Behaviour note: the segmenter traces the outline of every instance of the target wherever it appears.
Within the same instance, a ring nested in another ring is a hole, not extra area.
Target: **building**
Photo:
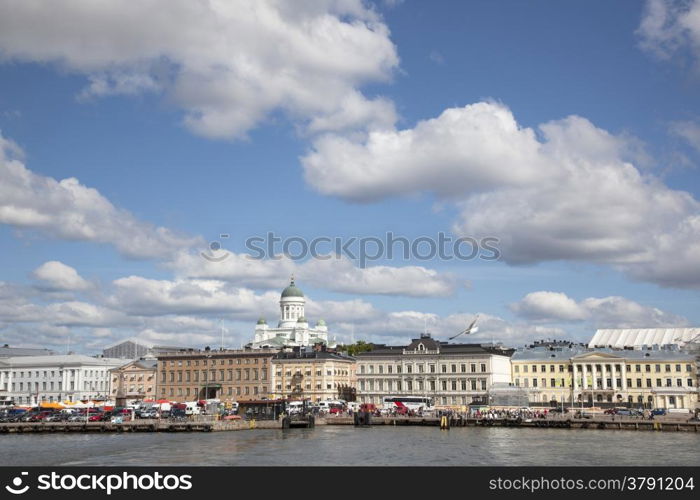
[[[77,401],[99,399],[107,399],[109,395],[109,370],[123,364],[125,360],[72,354],[71,355],[23,356],[0,359],[0,398],[12,400],[17,404],[34,405],[43,402]]]
[[[355,371],[356,365],[355,359],[327,349],[323,344],[319,344],[313,348],[296,347],[279,352],[272,360],[272,377],[273,397],[280,398],[310,399],[314,401],[318,401],[335,399],[354,400],[356,394],[357,380]]]
[[[123,406],[147,399],[152,399],[156,398],[156,377],[157,359],[139,359],[127,363],[110,371],[110,399],[114,400],[117,406]]]
[[[631,349],[592,348],[578,344],[568,344],[554,345],[534,344],[529,347],[517,350],[511,360],[513,383],[529,390],[531,405],[547,405],[560,404],[578,406],[641,406],[649,408],[696,408],[698,399],[695,357],[674,346]]]
[[[151,357],[157,357],[158,354],[163,354],[169,352],[179,351],[188,348],[184,347],[157,345],[134,337],[121,340],[107,346],[103,349],[103,356],[111,358],[136,359]]]
[[[598,329],[587,346],[591,348],[605,348],[605,347],[622,349],[625,348],[637,349],[654,346],[676,345],[682,348],[689,342],[696,342],[700,341],[700,328],[647,328],[643,329]]]
[[[52,355],[56,353],[48,349],[38,348],[24,348],[10,347],[9,344],[4,344],[0,349],[0,358],[14,357],[23,356],[39,356]]]
[[[461,407],[487,399],[489,388],[495,383],[510,383],[511,377],[510,356],[514,350],[495,346],[476,344],[452,344],[434,339],[426,332],[406,346],[375,345],[372,350],[357,354],[358,399],[367,403],[381,404],[384,397],[389,396],[413,395],[432,397],[436,406]]]
[[[305,298],[303,292],[295,284],[293,276],[289,285],[282,291],[279,303],[280,311],[280,317],[276,328],[271,328],[267,323],[264,317],[260,318],[255,328],[254,339],[248,346],[254,348],[269,348],[280,349],[284,347],[312,346],[319,343],[323,343],[332,347],[334,343],[328,344],[328,329],[324,320],[320,318],[312,328],[305,316]]]
[[[157,396],[161,398],[180,402],[207,399],[219,399],[223,401],[236,401],[270,397],[271,385],[271,360],[278,351],[271,349],[248,349],[238,350],[196,350],[192,349],[160,355],[157,364]]]

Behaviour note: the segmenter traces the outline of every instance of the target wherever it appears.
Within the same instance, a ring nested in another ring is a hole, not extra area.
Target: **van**
[[[200,407],[197,402],[186,402],[185,405],[185,414],[189,416],[192,415],[198,415],[202,412],[201,411]]]

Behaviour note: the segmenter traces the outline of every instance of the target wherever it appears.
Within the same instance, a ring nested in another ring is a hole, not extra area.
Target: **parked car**
[[[667,414],[666,409],[662,408],[656,408],[651,411],[651,414],[655,416],[663,416]]]
[[[154,408],[148,408],[150,409],[145,409],[140,411],[139,416],[140,418],[145,419],[151,419],[158,418],[158,411]]]

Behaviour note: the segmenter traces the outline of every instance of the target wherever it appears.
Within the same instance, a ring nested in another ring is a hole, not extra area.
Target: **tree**
[[[373,350],[374,346],[372,343],[368,343],[364,341],[360,340],[355,343],[347,345],[340,345],[336,347],[337,351],[341,352],[346,351],[350,356],[354,356],[361,352],[365,352]]]

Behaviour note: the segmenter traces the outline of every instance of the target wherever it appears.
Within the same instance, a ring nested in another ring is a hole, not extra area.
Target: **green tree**
[[[358,353],[370,351],[374,348],[374,344],[360,340],[355,343],[347,345],[341,345],[337,346],[337,350],[341,352],[346,351],[350,356],[354,356],[358,354]]]

